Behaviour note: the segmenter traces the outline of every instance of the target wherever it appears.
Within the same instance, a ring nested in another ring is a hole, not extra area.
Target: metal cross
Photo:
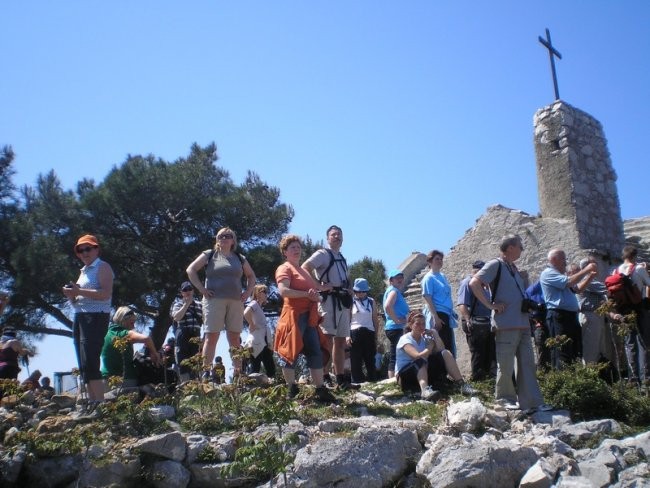
[[[549,52],[550,61],[551,65],[553,82],[554,83],[555,97],[556,101],[560,99],[555,67],[554,56],[556,56],[560,59],[562,59],[561,54],[552,46],[550,32],[548,28],[546,28],[546,39],[543,39],[540,35],[538,38],[539,42],[547,48]]]

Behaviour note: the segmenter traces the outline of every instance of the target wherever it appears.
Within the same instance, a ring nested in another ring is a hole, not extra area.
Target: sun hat
[[[83,244],[88,244],[92,246],[96,246],[99,247],[99,244],[97,238],[93,235],[87,234],[80,237],[74,247],[75,252],[77,248],[77,247]]]
[[[360,292],[367,292],[370,290],[369,285],[367,280],[363,278],[356,278],[354,282],[353,287],[353,291]]]

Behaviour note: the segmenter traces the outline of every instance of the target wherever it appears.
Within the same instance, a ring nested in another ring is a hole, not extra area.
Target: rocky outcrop
[[[428,419],[415,420],[367,415],[368,409],[389,406],[398,412],[418,401],[424,410],[429,403],[402,396],[388,380],[378,385],[365,384],[360,392],[352,393],[347,401],[356,406],[360,417],[329,417],[310,427],[292,419],[283,429],[284,439],[297,439],[288,449],[294,461],[286,467],[286,483],[292,487],[390,487],[395,485],[418,487],[512,487],[531,488],[556,486],[623,487],[649,486],[650,431],[620,439],[621,427],[613,419],[573,423],[568,411],[538,412],[530,416],[504,410],[475,398],[447,404],[443,423],[434,424]],[[225,475],[222,469],[234,461],[238,447],[237,432],[213,436],[180,432],[172,420],[166,420],[168,432],[139,439],[94,445],[79,455],[36,458],[20,448],[0,448],[0,485],[8,487],[27,486],[82,486],[229,487],[258,485],[254,480]],[[0,419],[12,419],[12,429],[26,429],[36,413],[43,410],[40,405],[23,405],[19,418],[4,408],[0,409]],[[258,438],[277,431],[277,425],[262,425],[251,434]],[[39,421],[70,417],[65,409]],[[273,486],[284,486],[285,476],[281,474],[273,482]],[[66,422],[50,422],[46,425],[67,429]],[[598,440],[596,448],[581,448]],[[332,406],[330,412],[342,411],[340,407]]]

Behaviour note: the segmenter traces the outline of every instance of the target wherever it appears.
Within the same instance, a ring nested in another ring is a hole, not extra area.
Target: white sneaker
[[[520,406],[517,402],[513,402],[508,400],[502,399],[496,401],[496,403],[506,410],[514,411],[515,410],[520,410]]]
[[[434,390],[429,386],[423,390],[421,394],[421,398],[422,400],[433,401],[437,399],[440,395],[441,394],[437,391]]]

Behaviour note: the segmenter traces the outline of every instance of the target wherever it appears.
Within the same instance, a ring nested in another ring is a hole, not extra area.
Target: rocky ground
[[[4,398],[1,409],[0,486],[68,487],[123,486],[183,487],[248,486],[341,487],[563,487],[650,487],[650,431],[624,438],[622,427],[612,419],[573,423],[569,411],[538,412],[531,415],[500,409],[487,396],[465,399],[457,395],[435,404],[403,396],[390,381],[365,385],[358,391],[339,395],[338,405],[314,405],[307,395],[299,397],[295,408],[302,420],[292,419],[282,423],[281,440],[277,424],[260,423],[248,433],[258,446],[282,446],[288,461],[285,472],[266,482],[253,479],[250,463],[258,463],[258,473],[265,472],[262,463],[273,463],[279,459],[249,458],[247,476],[227,468],[246,464],[240,429],[209,435],[188,432],[178,421],[183,402],[191,402],[195,393],[175,404],[145,402],[132,411],[125,402],[116,402],[112,408],[102,408],[103,418],[92,419],[79,415],[76,397],[61,395],[49,398],[29,392]],[[237,425],[235,412],[214,412],[216,423]],[[155,434],[137,436],[138,423],[155,423]],[[128,409],[129,419],[120,421],[131,426],[107,423],[107,418],[122,419],[116,409]],[[218,387],[206,394],[219,393]],[[78,443],[83,449],[71,448]]]

